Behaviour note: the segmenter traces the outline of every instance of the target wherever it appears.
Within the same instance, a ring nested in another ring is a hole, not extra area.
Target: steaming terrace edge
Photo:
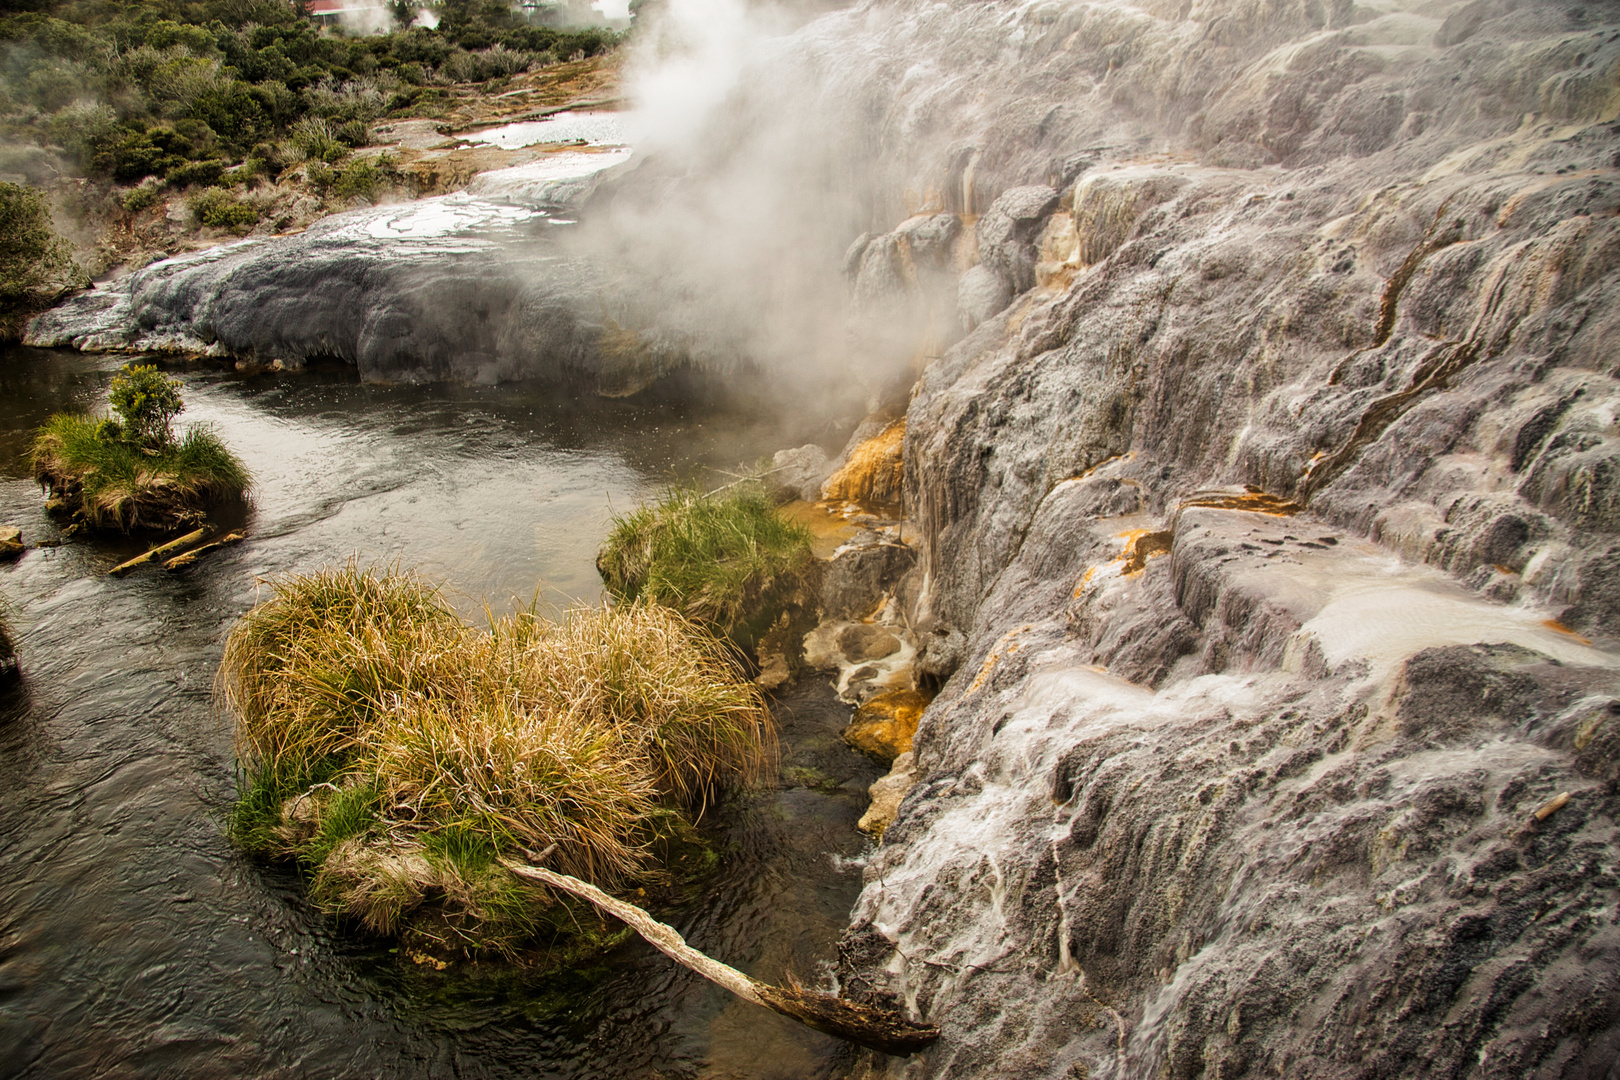
[[[722,645],[674,611],[650,605],[575,610],[554,624],[529,611],[492,621],[487,633],[464,625],[429,583],[406,571],[349,565],[273,583],[273,597],[244,616],[228,636],[216,691],[221,707],[236,718],[242,774],[230,831],[250,853],[296,860],[312,874],[311,893],[324,908],[354,917],[365,929],[441,955],[567,956],[593,945],[572,914],[502,872],[498,861],[548,846],[569,873],[609,885],[631,882],[667,889],[699,876],[713,857],[692,828],[708,803],[724,790],[753,783],[775,751],[773,727],[758,689],[740,677]]]
[[[904,483],[919,565],[897,593],[923,642],[918,670],[943,685],[916,732],[912,785],[871,862],[841,950],[840,986],[939,1023],[942,1038],[912,1062],[860,1059],[854,1077],[964,1077],[1607,1077],[1620,1050],[1620,675],[1620,457],[1620,261],[1615,97],[1620,55],[1613,9],[1577,4],[1040,3],[872,0],[818,19],[752,69],[684,165],[698,179],[658,205],[674,223],[655,242],[703,252],[671,272],[697,294],[789,327],[820,295],[726,272],[770,263],[738,235],[808,236],[813,222],[841,243],[864,359],[901,342],[923,369],[907,401]],[[768,152],[803,169],[801,180],[761,185],[755,219],[726,221],[726,185]],[[864,208],[843,228],[840,195]],[[789,250],[824,259],[814,236]],[[772,289],[801,306],[771,309]]]

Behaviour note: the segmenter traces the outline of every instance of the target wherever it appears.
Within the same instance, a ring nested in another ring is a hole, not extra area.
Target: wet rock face
[[[1014,294],[1030,289],[1035,285],[1036,240],[1047,216],[1059,205],[1059,192],[1042,185],[1015,187],[1001,195],[978,222],[978,249],[981,265],[999,276]]]
[[[1603,104],[1620,63],[1613,12],[1588,5],[1461,3],[1376,12],[1352,4],[1235,4],[1211,12],[1155,4],[864,6],[904,71],[974,71],[954,79],[861,83],[894,124],[951,128],[936,155],[910,158],[909,190],[936,190],[974,226],[979,264],[957,283],[962,337],[925,369],[906,414],[905,501],[921,540],[909,607],[921,673],[946,684],[919,724],[906,788],[845,936],[841,976],[850,990],[899,1002],[946,1029],[939,1045],[909,1066],[864,1059],[856,1076],[1607,1076],[1620,1048],[1617,716],[1620,706],[1620,539],[1615,522],[1620,372],[1609,344],[1620,330],[1620,137]]]
[[[1002,1076],[1431,1076],[1606,1075],[1620,1012],[1620,923],[1588,914],[1616,909],[1615,813],[1620,813],[1620,668],[1614,657],[1541,622],[1533,612],[1492,605],[1441,572],[1407,563],[1308,517],[1194,507],[1174,516],[1167,545],[1135,558],[1148,514],[1109,518],[1079,513],[1108,481],[1099,476],[1047,501],[1030,539],[1078,534],[1065,549],[1026,544],[981,607],[989,627],[918,728],[911,785],[873,860],[846,944],[845,978],[857,991],[908,1002],[947,1029],[923,1074]],[[1030,582],[1048,577],[1065,583],[1061,596],[1030,595]],[[1534,815],[1565,791],[1570,800],[1541,821]]]

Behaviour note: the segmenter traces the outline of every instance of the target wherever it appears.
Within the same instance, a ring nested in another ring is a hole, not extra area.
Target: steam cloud
[[[873,191],[895,190],[871,140],[871,119],[830,73],[860,59],[850,56],[842,22],[859,15],[838,13],[805,27],[813,9],[750,5],[745,0],[670,0],[638,34],[639,42],[625,72],[640,160],[592,211],[581,237],[593,260],[622,277],[613,292],[616,320],[637,330],[657,353],[691,356],[721,370],[756,368],[805,405],[870,407],[903,380],[920,333],[866,334],[856,322],[842,267],[849,242],[866,230],[888,231],[905,215],[898,207],[873,205]]]

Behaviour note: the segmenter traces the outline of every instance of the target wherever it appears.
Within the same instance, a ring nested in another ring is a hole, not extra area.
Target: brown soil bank
[[[871,865],[843,947],[843,981],[941,1026],[940,1042],[911,1062],[863,1057],[854,1075],[877,1077],[1604,1077],[1620,1058],[1620,673],[1620,369],[1620,136],[1614,124],[1620,37],[1612,8],[1572,4],[1444,3],[1399,9],[1237,1],[1218,5],[945,3],[926,10],[884,1],[821,19],[736,108],[772,109],[792,79],[812,78],[820,102],[860,102],[874,188],[921,197],[873,222],[846,262],[866,312],[949,312],[932,327],[958,339],[923,371],[905,418],[905,497],[922,549],[905,597],[926,672],[946,681],[915,735],[915,780]],[[859,41],[883,40],[884,55],[843,62]]]

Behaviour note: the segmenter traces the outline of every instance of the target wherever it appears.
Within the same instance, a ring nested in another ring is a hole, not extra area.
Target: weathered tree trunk
[[[780,987],[760,982],[690,947],[675,929],[656,920],[640,908],[614,898],[583,880],[536,867],[504,862],[510,872],[581,898],[618,918],[665,955],[746,1000],[765,1007],[819,1030],[885,1053],[905,1056],[931,1045],[941,1035],[937,1027],[912,1021],[897,1012],[798,988]]]

